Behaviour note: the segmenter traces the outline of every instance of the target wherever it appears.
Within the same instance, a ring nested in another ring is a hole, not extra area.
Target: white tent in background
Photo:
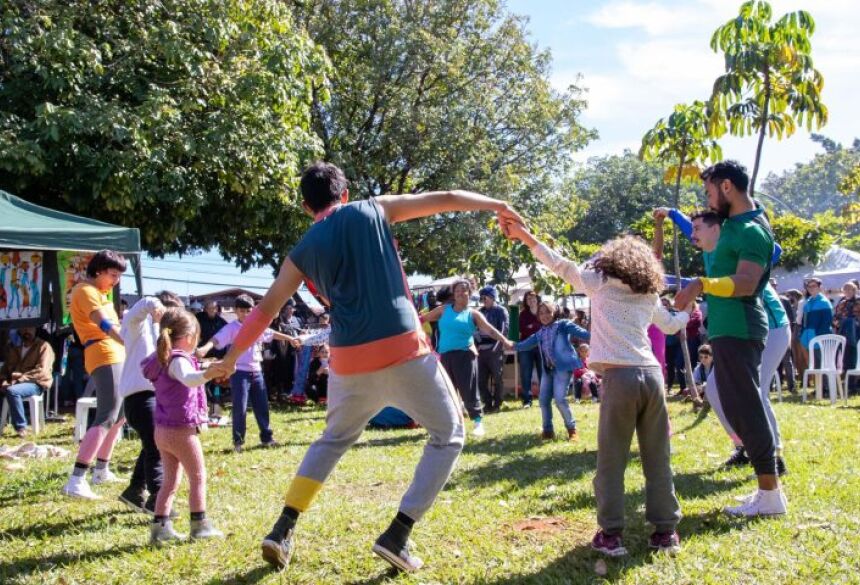
[[[845,282],[852,279],[860,279],[860,253],[856,252],[834,245],[825,254],[815,267],[807,265],[791,271],[778,267],[773,270],[772,275],[777,281],[777,289],[781,292],[791,289],[803,290],[804,279],[815,276],[822,281],[822,288],[825,293],[838,293]]]

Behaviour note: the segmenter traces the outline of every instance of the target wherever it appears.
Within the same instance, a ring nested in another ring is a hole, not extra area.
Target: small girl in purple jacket
[[[156,351],[141,362],[144,376],[154,384],[156,401],[155,418],[155,441],[162,457],[164,478],[156,500],[155,515],[150,532],[150,542],[155,544],[171,540],[181,540],[186,537],[175,532],[169,517],[172,503],[182,477],[182,469],[188,475],[190,487],[189,505],[191,513],[190,538],[221,538],[223,534],[212,526],[205,513],[206,501],[206,475],[203,451],[198,435],[201,428],[209,419],[204,387],[205,382],[216,376],[216,372],[200,371],[194,353],[199,335],[198,319],[184,309],[170,308],[165,311],[160,323],[161,327]]]

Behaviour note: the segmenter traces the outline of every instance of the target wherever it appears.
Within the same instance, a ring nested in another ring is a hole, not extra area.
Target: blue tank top
[[[447,305],[439,321],[440,338],[437,350],[439,354],[457,350],[469,350],[474,344],[473,335],[476,329],[472,315],[472,309],[468,307],[459,313],[454,310],[452,305]]]

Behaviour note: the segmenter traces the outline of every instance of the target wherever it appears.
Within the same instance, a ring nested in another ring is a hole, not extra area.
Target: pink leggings
[[[172,503],[181,481],[183,468],[188,475],[190,487],[189,504],[190,512],[205,512],[206,504],[206,472],[203,452],[196,427],[168,427],[156,426],[154,436],[162,460],[164,476],[162,485],[157,496],[155,512],[157,516],[167,516],[171,509]]]
[[[106,461],[111,459],[113,449],[126,418],[122,418],[109,428],[99,425],[95,425],[90,428],[81,441],[76,461],[83,464],[91,465],[94,457]]]

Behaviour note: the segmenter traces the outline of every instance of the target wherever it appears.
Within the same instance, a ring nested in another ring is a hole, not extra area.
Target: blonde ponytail
[[[173,348],[171,337],[172,330],[168,327],[162,327],[157,342],[157,353],[158,359],[162,366],[167,368]]]
[[[173,349],[174,342],[186,336],[199,334],[199,324],[194,315],[182,308],[176,307],[171,307],[166,309],[160,321],[161,329],[157,342],[157,357],[163,368],[167,366],[170,360]]]

